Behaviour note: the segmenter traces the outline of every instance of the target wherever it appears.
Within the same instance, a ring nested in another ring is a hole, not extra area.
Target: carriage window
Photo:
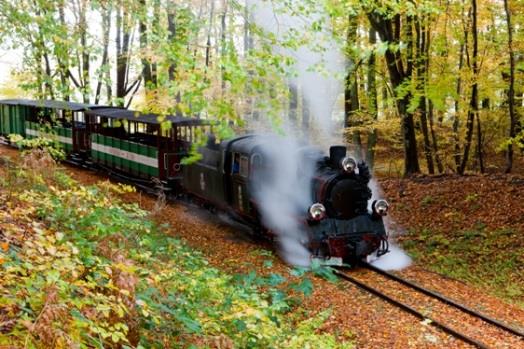
[[[85,122],[84,115],[84,113],[80,112],[77,112],[73,113],[73,115],[74,121],[79,122],[83,122],[81,123]]]
[[[63,118],[61,116],[61,111],[57,109],[55,109],[50,111],[50,117],[53,122],[55,122]]]
[[[249,164],[248,157],[244,156],[241,156],[240,161],[240,175],[244,177],[248,177],[249,171]]]
[[[162,123],[161,125],[160,123],[161,129],[161,135],[164,137],[169,137],[171,128],[171,125],[166,123],[167,124]]]
[[[72,111],[70,110],[63,110],[63,120],[64,118],[67,122],[71,122],[72,118]]]

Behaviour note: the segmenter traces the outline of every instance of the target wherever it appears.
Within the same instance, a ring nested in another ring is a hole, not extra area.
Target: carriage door
[[[85,119],[85,116],[83,112],[73,112],[73,152],[88,152],[90,149],[90,140],[88,136]]]
[[[164,153],[164,167],[166,171],[166,176],[169,178],[174,178],[180,175],[181,173],[181,165],[179,160],[181,156],[177,153]]]

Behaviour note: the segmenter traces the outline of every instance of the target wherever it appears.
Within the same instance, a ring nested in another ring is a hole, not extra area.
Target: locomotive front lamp
[[[355,170],[357,166],[357,164],[356,160],[352,157],[346,157],[342,160],[341,165],[342,169],[346,172],[349,173],[353,173]]]
[[[326,210],[323,204],[319,203],[314,203],[309,209],[309,214],[311,219],[318,221],[319,221],[324,218],[326,214]]]
[[[382,216],[386,216],[389,208],[389,204],[386,200],[382,199],[378,199],[374,204],[374,210],[378,215]]]

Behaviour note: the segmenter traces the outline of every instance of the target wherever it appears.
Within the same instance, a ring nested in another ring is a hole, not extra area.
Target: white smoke
[[[385,216],[383,220],[387,232],[389,232],[389,248],[390,252],[378,258],[369,257],[368,259],[371,264],[383,270],[398,270],[406,268],[412,264],[412,259],[398,246],[392,243],[395,233],[392,229],[393,223],[390,216]],[[383,197],[381,188],[376,180],[372,179],[369,184],[372,191],[372,199],[370,200],[368,209],[371,209],[371,205],[373,201]]]
[[[300,0],[292,0],[286,3],[286,7],[277,9],[271,1],[257,0],[247,0],[247,4],[252,19],[256,25],[277,38],[277,42],[282,42],[296,33],[307,33],[307,44],[293,49],[281,46],[274,46],[275,53],[294,58],[294,65],[295,75],[288,79],[290,84],[295,86],[300,90],[308,104],[310,115],[310,127],[319,132],[319,139],[332,138],[335,127],[333,116],[344,111],[339,103],[344,84],[344,78],[340,74],[346,71],[346,62],[342,46],[334,40],[330,27],[330,18],[325,13],[322,2],[305,4]],[[315,9],[307,14],[292,13],[293,9],[305,6],[315,6]],[[321,30],[312,30],[313,24],[322,26]],[[287,130],[292,130],[294,125],[290,125]]]
[[[301,226],[301,222],[297,218],[300,214],[304,214],[311,204],[310,182],[314,173],[314,162],[301,162],[301,151],[304,147],[295,140],[272,135],[272,136],[259,137],[264,145],[263,150],[264,163],[263,168],[253,180],[254,184],[252,190],[257,201],[261,204],[260,210],[265,226],[272,230],[276,235],[281,248],[280,254],[288,263],[293,265],[308,266],[310,262],[310,253],[305,245],[307,238]]]
[[[398,246],[390,242],[389,248],[390,252],[382,256],[371,261],[370,263],[380,269],[385,270],[398,270],[403,269],[411,265],[412,261],[410,257]]]
[[[321,11],[314,11],[307,17],[291,13],[292,9],[304,4],[298,0],[291,1],[287,10],[275,9],[270,1],[254,0],[247,0],[250,17],[256,25],[275,36],[280,43],[285,39],[292,30],[301,33],[311,32],[313,22],[323,23],[324,27],[308,40],[308,45],[293,49],[277,46],[273,48],[276,54],[293,57],[295,61],[294,69],[296,74],[289,79],[289,83],[294,85],[300,90],[308,104],[310,115],[310,127],[316,127],[322,137],[327,138],[333,131],[332,115],[338,98],[343,88],[343,80],[336,78],[336,74],[344,71],[344,57],[341,49],[330,39],[331,33],[327,29],[330,19],[322,13],[321,6],[317,6]],[[263,179],[256,181],[260,187],[254,190],[264,224],[277,234],[281,249],[281,255],[289,264],[305,266],[310,265],[310,253],[304,245],[308,238],[297,217],[306,213],[311,203],[311,180],[314,174],[314,162],[302,163],[300,154],[303,147],[298,138],[297,126],[284,123],[285,137],[271,136],[264,150],[267,161],[271,166]],[[283,120],[289,119],[283,115]]]

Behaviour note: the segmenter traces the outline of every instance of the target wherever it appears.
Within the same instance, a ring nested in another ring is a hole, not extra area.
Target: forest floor
[[[521,199],[524,195],[524,177],[516,175],[491,174],[460,176],[455,175],[437,176],[423,176],[406,179],[383,179],[379,180],[386,197],[391,203],[392,230],[400,243],[415,260],[417,265],[474,285],[524,308],[524,204]]]
[[[403,231],[399,238],[401,242],[416,259],[414,264],[400,272],[401,275],[503,321],[522,327],[524,323],[524,308],[506,301],[515,298],[522,289],[522,275],[517,274],[522,265],[522,256],[510,257],[522,247],[522,240],[501,231],[522,232],[522,205],[510,205],[511,200],[505,196],[518,196],[524,188],[519,177],[504,177],[428,178],[424,177],[407,180],[380,180],[387,197],[392,203],[391,217],[403,226],[395,225],[397,231]],[[312,295],[304,300],[302,308],[306,316],[330,308],[332,312],[322,329],[335,334],[341,339],[355,342],[358,348],[469,348],[470,346],[401,311],[348,283],[335,283],[316,277]],[[263,276],[274,272],[289,276],[291,269],[281,261],[271,244],[256,242],[246,236],[241,227],[190,205],[182,203],[169,204],[159,210],[155,198],[139,193],[126,194],[125,200],[138,203],[143,209],[157,211],[155,217],[160,222],[170,224],[175,235],[183,239],[192,247],[202,252],[213,266],[231,273],[256,273]],[[475,324],[454,314],[453,322],[462,329],[469,329],[471,335],[492,347],[503,348],[516,348],[523,343]],[[94,184],[105,179],[103,175],[67,166],[68,172],[83,184]],[[460,274],[451,274],[459,268],[447,262],[448,256],[453,256],[457,265],[466,265]],[[431,304],[418,304],[432,316],[439,313]],[[502,268],[503,280],[490,281],[498,268]],[[0,155],[14,155],[17,151],[1,146]],[[353,275],[369,279],[373,278],[363,270],[355,270]],[[507,260],[513,262],[499,266],[493,267],[493,263]],[[507,279],[513,286],[508,289],[500,287]],[[430,239],[432,248],[423,242],[423,237]],[[483,244],[483,238],[489,235],[489,243]],[[487,195],[492,191],[500,200]],[[451,275],[446,277],[430,270]],[[479,233],[467,235],[468,230]],[[471,247],[466,238],[474,241]],[[464,232],[459,236],[452,236],[457,232]],[[393,294],[399,290],[389,289]],[[507,183],[512,183],[511,188],[507,188]],[[501,235],[503,240],[498,238],[495,233]],[[464,187],[469,180],[469,187]]]

